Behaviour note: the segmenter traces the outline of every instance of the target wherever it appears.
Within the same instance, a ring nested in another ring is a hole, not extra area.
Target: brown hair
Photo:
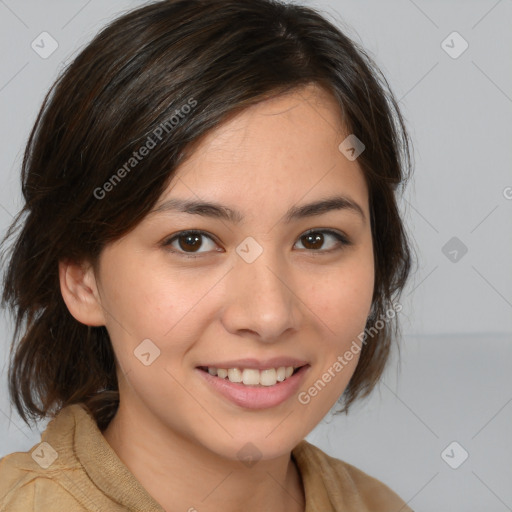
[[[16,321],[8,376],[10,397],[24,421],[56,414],[65,405],[82,402],[91,410],[100,428],[105,428],[117,410],[119,399],[114,354],[106,327],[84,326],[71,316],[61,296],[57,262],[68,259],[96,263],[103,248],[134,228],[148,213],[164,191],[175,170],[198,139],[230,116],[264,99],[313,83],[323,86],[339,103],[345,127],[367,146],[358,159],[368,184],[375,265],[375,283],[369,329],[387,312],[407,281],[411,263],[410,249],[395,199],[399,184],[403,186],[411,170],[410,145],[402,116],[385,78],[365,51],[316,11],[306,7],[269,0],[163,0],[141,7],[114,20],[93,39],[61,74],[45,98],[27,144],[22,165],[22,192],[26,202],[7,232],[4,242],[14,236],[4,280],[2,304],[9,307]],[[358,365],[340,401],[346,411],[355,398],[367,396],[382,375],[399,322],[389,321],[363,345]],[[113,182],[113,176],[149,138],[157,145],[120,180]],[[157,142],[155,134],[166,125],[167,133]],[[170,129],[169,120],[174,116],[179,119]],[[101,198],[108,183],[108,199]],[[186,116],[179,114],[193,103]]]

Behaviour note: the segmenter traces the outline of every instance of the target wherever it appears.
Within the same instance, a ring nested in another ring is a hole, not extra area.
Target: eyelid
[[[315,255],[329,254],[335,252],[353,244],[350,238],[343,232],[330,228],[313,228],[304,232],[298,236],[297,241],[306,236],[312,233],[326,233],[336,238],[341,247],[327,250],[299,249]],[[208,238],[218,245],[216,237],[206,231],[194,229],[180,231],[163,240],[162,245],[167,248],[177,239],[181,236],[188,235],[197,235]],[[189,253],[178,250],[168,249],[172,253],[177,254],[186,258],[196,258],[210,253],[213,251],[208,251],[193,253]],[[216,250],[213,252],[221,252]]]

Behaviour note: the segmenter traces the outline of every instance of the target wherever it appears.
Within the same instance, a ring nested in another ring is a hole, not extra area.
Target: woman
[[[12,453],[0,461],[0,510],[281,511],[405,511],[410,509],[390,488],[351,465],[330,457],[303,439],[339,400],[345,412],[353,401],[368,395],[382,374],[397,328],[398,298],[410,271],[410,252],[394,195],[405,182],[409,163],[408,138],[398,108],[385,80],[363,50],[312,9],[265,0],[163,0],[127,13],[106,27],[71,63],[48,94],[27,145],[22,174],[25,205],[6,238],[20,226],[7,267],[3,298],[16,317],[15,346],[9,374],[10,395],[23,420],[52,417],[40,443],[27,453]]]

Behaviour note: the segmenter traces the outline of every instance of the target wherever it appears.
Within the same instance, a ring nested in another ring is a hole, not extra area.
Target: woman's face
[[[337,146],[349,135],[340,124],[338,107],[330,95],[313,86],[253,106],[208,134],[176,172],[174,179],[151,212],[132,232],[105,248],[100,257],[96,281],[104,318],[119,363],[118,374],[122,403],[134,412],[132,416],[228,459],[235,459],[252,450],[266,459],[288,452],[317,425],[344,391],[358,363],[358,335],[363,332],[370,309],[375,278],[367,186],[357,162],[347,159]],[[318,208],[308,206],[336,197],[337,206]],[[186,209],[175,206],[185,202],[216,204]],[[283,367],[303,367],[290,378]],[[202,233],[184,234],[187,229]]]

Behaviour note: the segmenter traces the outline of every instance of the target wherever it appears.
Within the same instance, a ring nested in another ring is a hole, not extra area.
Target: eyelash
[[[347,237],[336,231],[328,229],[313,229],[306,232],[298,238],[300,239],[312,234],[321,233],[331,235],[342,245],[334,249],[325,250],[303,249],[306,251],[319,254],[331,253],[335,251],[343,249],[344,247],[352,245],[352,243]],[[213,237],[204,231],[196,230],[186,230],[180,232],[165,240],[162,244],[164,247],[168,247],[176,240],[183,236],[192,235],[197,235],[206,237],[216,243]],[[211,252],[210,251],[199,253],[188,253],[180,250],[168,249],[171,252],[189,259],[195,259]]]

